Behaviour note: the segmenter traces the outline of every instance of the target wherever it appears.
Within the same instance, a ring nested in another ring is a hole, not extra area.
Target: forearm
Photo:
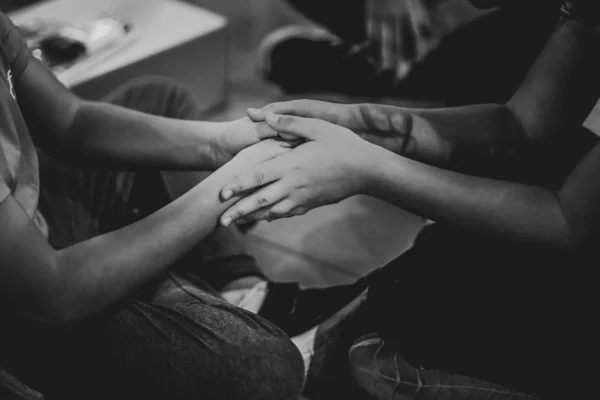
[[[71,126],[64,139],[61,151],[63,157],[78,163],[94,164],[119,168],[142,168],[149,167],[167,170],[212,170],[217,168],[214,155],[215,138],[218,134],[220,123],[179,120],[151,115],[102,102],[82,102],[76,113]]]
[[[372,141],[384,143],[388,149],[397,152],[405,148],[407,157],[432,164],[452,168],[456,161],[464,163],[474,159],[476,168],[486,162],[493,163],[502,162],[507,156],[529,148],[542,148],[555,142],[562,136],[566,135],[583,122],[595,104],[600,94],[597,74],[600,50],[598,35],[586,28],[578,20],[561,20],[539,57],[515,95],[504,105],[491,104],[445,109],[427,109],[423,110],[373,105],[357,105],[355,112],[359,116],[360,132],[368,139],[374,136]],[[405,139],[407,146],[401,146]]]
[[[560,206],[556,193],[542,188],[470,176],[440,169],[398,156],[377,147],[369,158],[373,160],[369,169],[368,182],[366,193],[438,222],[444,222],[480,233],[521,241],[548,245],[569,247],[573,241],[572,232]]]
[[[490,104],[438,109],[409,109],[390,106],[370,104],[360,104],[357,109],[361,119],[368,128],[360,132],[365,139],[403,156],[429,164],[452,168],[457,162],[461,163],[466,159],[478,166],[483,162],[491,163],[502,157],[513,153],[515,149],[526,141],[525,134],[516,121],[509,107],[502,105]]]
[[[59,285],[54,291],[57,295],[51,310],[60,310],[59,320],[67,322],[74,321],[104,309],[157,276],[188,251],[199,241],[216,227],[218,218],[233,202],[221,202],[218,198],[219,183],[210,177],[189,192],[162,209],[146,218],[119,230],[96,237],[60,251],[57,255],[57,269],[61,277]]]

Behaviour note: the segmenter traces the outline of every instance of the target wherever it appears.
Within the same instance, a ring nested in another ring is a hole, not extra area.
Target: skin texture
[[[59,160],[81,165],[91,164],[105,168],[207,169],[222,168],[172,203],[146,218],[123,228],[58,251],[52,248],[17,202],[10,195],[0,203],[0,255],[0,296],[4,304],[13,304],[10,310],[14,316],[43,329],[63,329],[119,300],[162,272],[216,227],[218,218],[238,197],[223,203],[217,196],[222,183],[259,163],[290,149],[281,141],[261,140],[275,133],[264,123],[253,123],[248,118],[224,124],[183,121],[153,116],[102,103],[83,101],[64,88],[51,73],[32,57],[29,64],[15,84],[19,105],[27,123],[34,128],[42,126],[46,129],[32,129],[34,143]],[[0,178],[0,185],[7,185]]]
[[[597,35],[577,20],[562,20],[518,90],[506,104],[485,104],[454,108],[432,109],[415,109],[373,104],[360,104],[346,105],[308,100],[301,100],[271,104],[260,110],[249,110],[249,116],[256,121],[263,121],[267,113],[293,115],[321,119],[346,127],[370,141],[378,144],[398,154],[403,149],[402,155],[413,159],[452,170],[456,163],[468,166],[469,160],[475,160],[476,167],[486,163],[511,162],[501,156],[512,152],[552,145],[567,137],[573,128],[581,124],[594,106],[598,98],[600,83],[595,72],[600,65]]]
[[[264,138],[273,137],[275,133],[263,124],[254,124],[248,118],[222,123],[176,120],[145,114],[106,103],[81,100],[56,80],[52,73],[32,56],[28,66],[16,86],[19,105],[26,120],[30,124],[34,142],[48,153],[62,159],[81,164],[89,163],[121,168],[159,168],[163,170],[213,170],[221,166],[240,150]]]
[[[223,197],[248,193],[248,197],[231,208],[222,216],[221,223],[238,220],[271,219],[301,214],[314,207],[335,202],[354,194],[367,193],[433,220],[444,221],[483,233],[521,241],[568,248],[584,245],[595,237],[598,224],[598,186],[595,182],[598,173],[600,149],[596,148],[582,160],[559,191],[461,174],[451,170],[458,157],[471,157],[498,163],[494,150],[542,147],[568,138],[577,130],[599,97],[597,77],[599,38],[576,20],[562,20],[519,90],[506,105],[485,105],[439,110],[415,110],[373,105],[336,105],[306,101],[274,104],[261,110],[250,110],[249,115],[256,121],[264,120],[284,138],[305,141],[289,154],[276,158],[247,171],[224,187],[221,193]],[[373,145],[364,140],[358,142],[357,136],[386,136],[392,139]],[[326,153],[318,152],[314,142],[328,148]],[[510,163],[510,157],[501,157],[501,162]],[[401,145],[405,140],[410,140],[409,146]],[[403,157],[396,154],[404,148]],[[302,150],[302,157],[293,156]]]

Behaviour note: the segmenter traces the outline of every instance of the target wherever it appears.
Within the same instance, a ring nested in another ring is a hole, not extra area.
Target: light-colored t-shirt
[[[16,96],[15,87],[27,65],[29,57],[29,50],[18,30],[12,23],[7,16],[0,12],[0,203],[4,202],[8,196],[12,196],[32,219],[44,235],[48,237],[48,226],[38,210],[39,188],[39,177],[37,153],[22,115]]]

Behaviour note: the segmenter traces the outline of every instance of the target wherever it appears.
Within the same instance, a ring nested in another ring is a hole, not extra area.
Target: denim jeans
[[[10,322],[2,327],[14,326],[3,333],[3,343],[9,343],[0,356],[4,368],[30,386],[44,393],[49,400],[84,399],[227,399],[296,399],[301,392],[304,380],[304,365],[298,350],[281,330],[259,317],[227,303],[213,287],[224,284],[219,269],[238,269],[241,275],[260,274],[252,258],[241,255],[226,260],[230,265],[211,263],[203,266],[201,246],[175,264],[170,272],[86,322],[83,326],[64,332],[43,333]],[[76,169],[58,163],[40,153],[41,192],[39,208],[49,223],[51,244],[56,248],[63,248],[134,221],[165,205],[169,201],[159,172],[128,172]],[[190,93],[175,84],[161,79],[140,79],[121,88],[105,99],[111,103],[166,117],[185,119],[200,119]],[[185,276],[190,271],[195,272],[193,281]]]

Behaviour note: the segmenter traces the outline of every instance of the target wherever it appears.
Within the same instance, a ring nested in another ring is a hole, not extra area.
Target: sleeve
[[[0,12],[0,40],[2,41],[2,45],[8,57],[8,60],[15,79],[18,79],[27,66],[29,58],[30,52],[26,42],[19,30],[4,13]]]

